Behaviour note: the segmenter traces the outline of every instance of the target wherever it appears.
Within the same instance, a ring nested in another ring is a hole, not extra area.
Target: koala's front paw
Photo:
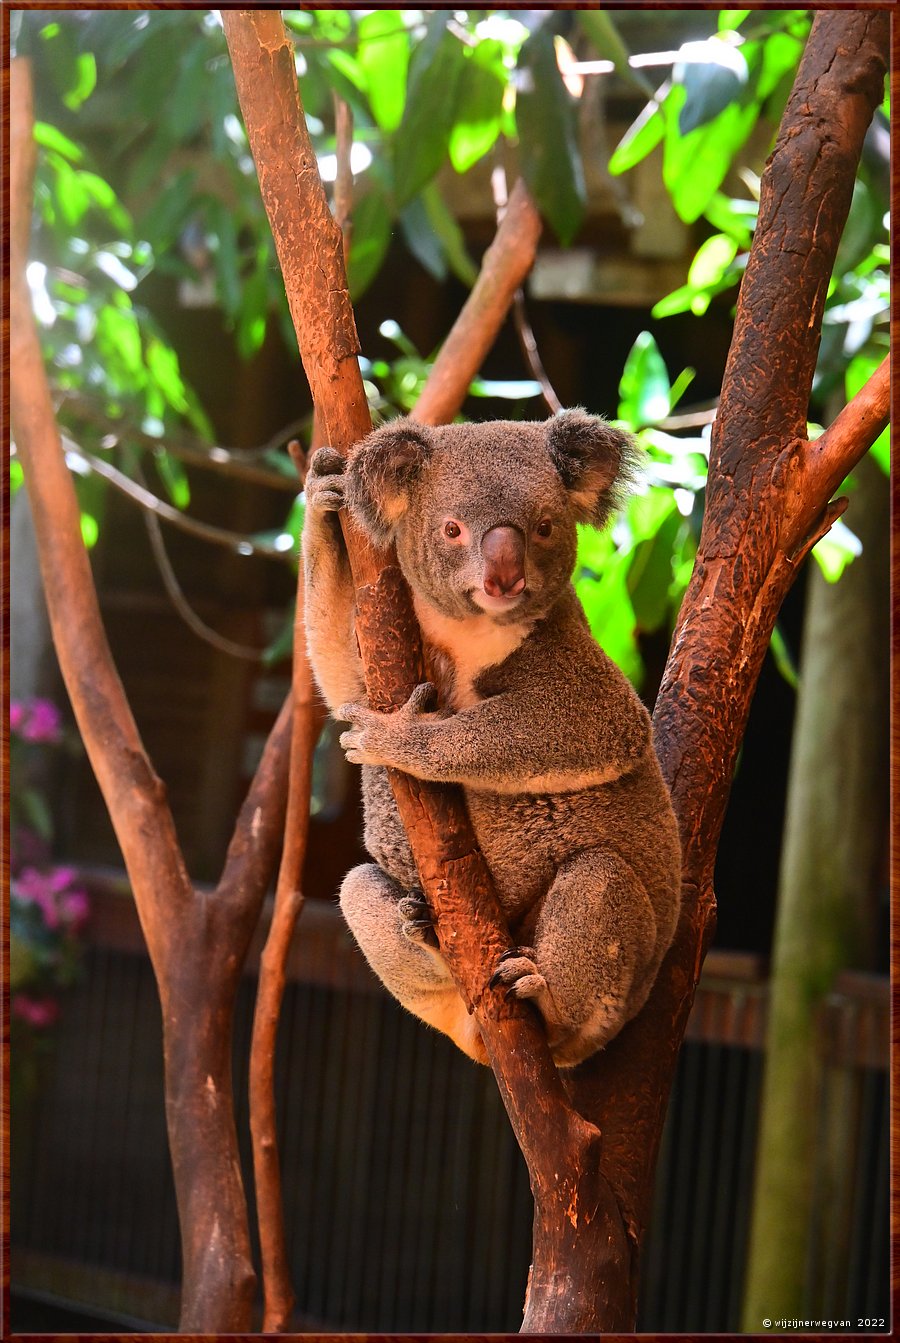
[[[357,703],[345,704],[337,710],[335,716],[351,724],[350,730],[341,734],[339,742],[351,764],[380,765],[414,772],[420,763],[416,749],[415,727],[417,722],[434,704],[435,688],[429,682],[416,687],[405,704],[397,711],[384,714]]]
[[[437,949],[439,945],[430,909],[421,892],[413,892],[399,900],[397,907],[401,917],[401,933],[412,942],[419,942],[429,947]]]
[[[344,481],[345,459],[335,450],[326,446],[316,450],[311,457],[304,485],[307,507],[320,513],[330,513],[339,511],[344,505]]]
[[[510,948],[499,957],[499,964],[489,982],[491,988],[506,986],[506,997],[537,999],[539,1007],[547,994],[547,983],[536,962],[534,948],[525,946]]]

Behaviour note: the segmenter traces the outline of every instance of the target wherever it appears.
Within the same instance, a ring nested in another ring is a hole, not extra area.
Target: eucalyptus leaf
[[[571,242],[583,220],[586,198],[583,168],[578,147],[573,100],[566,89],[558,68],[554,40],[550,32],[542,28],[532,34],[521,47],[519,68],[528,82],[517,93],[516,112],[522,173],[540,209],[563,244]]]
[[[380,185],[375,185],[353,207],[351,242],[348,266],[348,282],[352,298],[356,300],[364,293],[378,272],[390,244],[393,224],[391,211],[385,194]]]
[[[409,34],[400,12],[395,10],[374,10],[360,18],[357,30],[357,62],[365,77],[370,107],[376,124],[386,131],[395,131],[402,119],[406,96],[406,81],[409,62],[410,45]]]
[[[659,100],[651,101],[642,111],[620,141],[609,160],[608,171],[613,175],[620,175],[644,159],[658,146],[665,136],[666,124],[662,110],[672,90],[670,86]]]
[[[636,339],[627,357],[619,385],[618,418],[635,427],[653,423],[669,414],[671,386],[664,360],[651,333],[644,330]]]
[[[507,82],[502,43],[494,40],[482,40],[477,46],[466,49],[466,57],[460,78],[457,115],[449,136],[448,147],[450,160],[457,173],[465,173],[492,148],[500,134],[503,100]]]
[[[747,62],[739,50],[723,42],[711,39],[706,42],[686,44],[682,51],[692,52],[694,48],[702,48],[709,58],[705,60],[692,59],[676,65],[672,78],[685,89],[685,98],[679,114],[678,127],[682,135],[713,120],[727,106],[741,97],[748,80]]]
[[[410,201],[435,174],[447,158],[449,138],[456,116],[458,88],[465,61],[462,43],[446,26],[446,15],[440,11],[431,15],[425,36],[415,49],[411,59],[405,111],[393,143],[395,199],[400,207]]]
[[[426,213],[427,221],[442,249],[452,273],[463,283],[472,288],[478,276],[478,268],[468,252],[463,232],[435,182],[431,182],[423,190],[421,197]]]

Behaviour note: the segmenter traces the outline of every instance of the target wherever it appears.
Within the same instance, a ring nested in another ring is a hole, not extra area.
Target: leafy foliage
[[[324,180],[335,178],[334,97],[344,98],[353,110],[355,195],[348,279],[356,299],[373,283],[395,238],[439,281],[451,274],[471,286],[477,270],[441,187],[444,173],[466,173],[511,145],[543,215],[563,244],[578,236],[586,198],[575,100],[560,72],[566,41],[612,62],[621,80],[646,91],[647,104],[608,161],[611,174],[623,174],[660,148],[664,182],[680,218],[697,229],[699,245],[681,286],[655,304],[654,319],[689,311],[700,317],[743,273],[756,221],[758,181],[741,161],[747,146],[777,124],[811,20],[807,10],[710,13],[708,36],[684,44],[657,92],[633,69],[614,14],[599,12],[298,9],[283,12],[296,47],[299,85]],[[111,423],[138,425],[160,443],[154,459],[163,488],[180,508],[189,504],[188,477],[163,444],[174,426],[185,423],[209,440],[212,427],[182,374],[176,350],[141,298],[144,281],[155,271],[219,303],[245,359],[259,350],[274,316],[293,346],[293,330],[242,124],[221,23],[215,11],[21,11],[16,38],[35,66],[39,159],[30,285],[56,391],[100,394]],[[637,433],[648,458],[648,482],[609,537],[581,536],[576,579],[595,634],[635,680],[641,677],[640,634],[667,628],[676,614],[696,550],[708,455],[708,438],[662,429],[694,376],[686,369],[672,381],[653,335],[645,330],[624,359],[617,420]],[[828,301],[815,393],[821,406],[832,393],[856,391],[879,361],[887,344],[886,167],[874,142],[857,186]],[[362,361],[372,413],[381,419],[411,409],[431,365],[389,319],[381,330],[397,349],[394,359]],[[477,379],[471,394],[505,401],[505,415],[540,414],[528,404],[541,390],[531,378],[498,383]],[[78,478],[85,542],[94,543],[103,509],[103,484],[91,475]],[[859,544],[839,526],[815,552],[829,576],[836,576]],[[296,538],[302,525],[302,499],[297,499],[276,538]],[[872,450],[886,468],[887,436]],[[114,448],[127,471],[131,454]],[[106,451],[100,429],[91,447]]]

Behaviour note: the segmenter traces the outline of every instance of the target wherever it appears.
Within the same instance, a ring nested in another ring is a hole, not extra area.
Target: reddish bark
[[[524,1328],[535,1333],[630,1328],[634,1318],[637,1255],[669,1086],[714,915],[709,878],[734,758],[776,611],[803,555],[836,515],[827,493],[872,437],[861,433],[851,451],[814,450],[797,438],[805,417],[822,307],[865,127],[880,96],[882,16],[829,14],[817,19],[766,182],[755,251],[745,281],[735,342],[719,415],[705,532],[694,582],[686,600],[656,716],[658,746],[680,817],[685,847],[685,906],[679,933],[648,1008],[610,1048],[566,1080],[581,1113],[567,1105],[539,1027],[484,986],[509,938],[455,791],[394,776],[392,781],[450,969],[478,1018],[510,1117],[529,1166],[536,1200],[535,1251]],[[345,452],[368,428],[355,371],[353,315],[342,301],[327,313],[323,296],[347,293],[322,189],[303,168],[311,159],[286,36],[276,16],[243,11],[224,17],[241,101],[314,400],[333,426],[328,441]],[[400,574],[390,556],[377,556],[348,530],[348,547],[358,584],[360,639],[371,703],[386,707],[402,704],[421,674],[418,635]],[[311,259],[297,241],[308,228],[318,251]],[[599,1131],[585,1116],[604,1117],[602,1150]]]
[[[573,1077],[572,1093],[577,1109],[603,1118],[604,1164],[637,1244],[646,1224],[658,1145],[675,1064],[704,956],[716,926],[712,871],[730,785],[753,694],[778,611],[806,553],[847,504],[829,497],[886,424],[889,404],[886,364],[820,440],[805,439],[807,407],[815,367],[823,306],[866,129],[882,96],[889,31],[886,13],[820,12],[814,25],[763,181],[758,229],[741,291],[713,440],[704,524],[693,578],[682,606],[654,716],[655,743],[680,822],[683,846],[683,911],[679,930],[646,1008],[607,1050]]]
[[[460,790],[409,779],[392,771],[391,784],[412,843],[424,889],[435,916],[442,949],[464,997],[473,1006],[516,1133],[531,1170],[544,1259],[533,1269],[531,1299],[556,1294],[557,1283],[568,1276],[574,1224],[582,1228],[577,1242],[591,1251],[591,1282],[568,1293],[571,1328],[590,1328],[598,1273],[614,1298],[627,1252],[623,1228],[595,1159],[598,1132],[569,1107],[539,1022],[528,1007],[486,987],[500,952],[511,946],[487,867],[477,850]],[[340,235],[312,166],[315,160],[299,101],[292,50],[279,15],[268,11],[224,11],[223,16],[241,107],[284,278],[302,357],[316,407],[331,446],[345,452],[371,429],[356,357],[358,345],[341,256]],[[391,555],[379,553],[344,519],[345,537],[358,590],[358,632],[371,704],[398,707],[422,678],[420,642],[406,587]],[[627,1328],[627,1314],[612,1304],[608,1318]],[[529,266],[533,248],[520,275],[508,284],[508,303]],[[382,607],[381,593],[391,593]]]
[[[145,752],[110,655],[81,535],[79,510],[55,421],[25,277],[35,157],[30,70],[19,58],[11,66],[10,183],[11,219],[10,294],[10,414],[37,534],[42,576],[57,656],[82,739],[101,788],[123,855],[159,988],[163,1019],[167,1121],[182,1234],[184,1267],[182,1330],[241,1332],[250,1329],[255,1283],[232,1107],[231,1020],[240,971],[281,841],[288,763],[289,709],[281,713],[235,827],[219,887],[211,897],[195,890],[184,866],[164,788]]]

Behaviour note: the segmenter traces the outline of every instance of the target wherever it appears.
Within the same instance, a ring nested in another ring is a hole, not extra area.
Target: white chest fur
[[[413,603],[425,639],[445,655],[454,670],[453,685],[450,694],[450,707],[458,709],[474,705],[479,698],[472,685],[480,672],[505,660],[519,645],[531,630],[531,622],[500,625],[485,613],[457,619],[446,616],[416,595]]]

